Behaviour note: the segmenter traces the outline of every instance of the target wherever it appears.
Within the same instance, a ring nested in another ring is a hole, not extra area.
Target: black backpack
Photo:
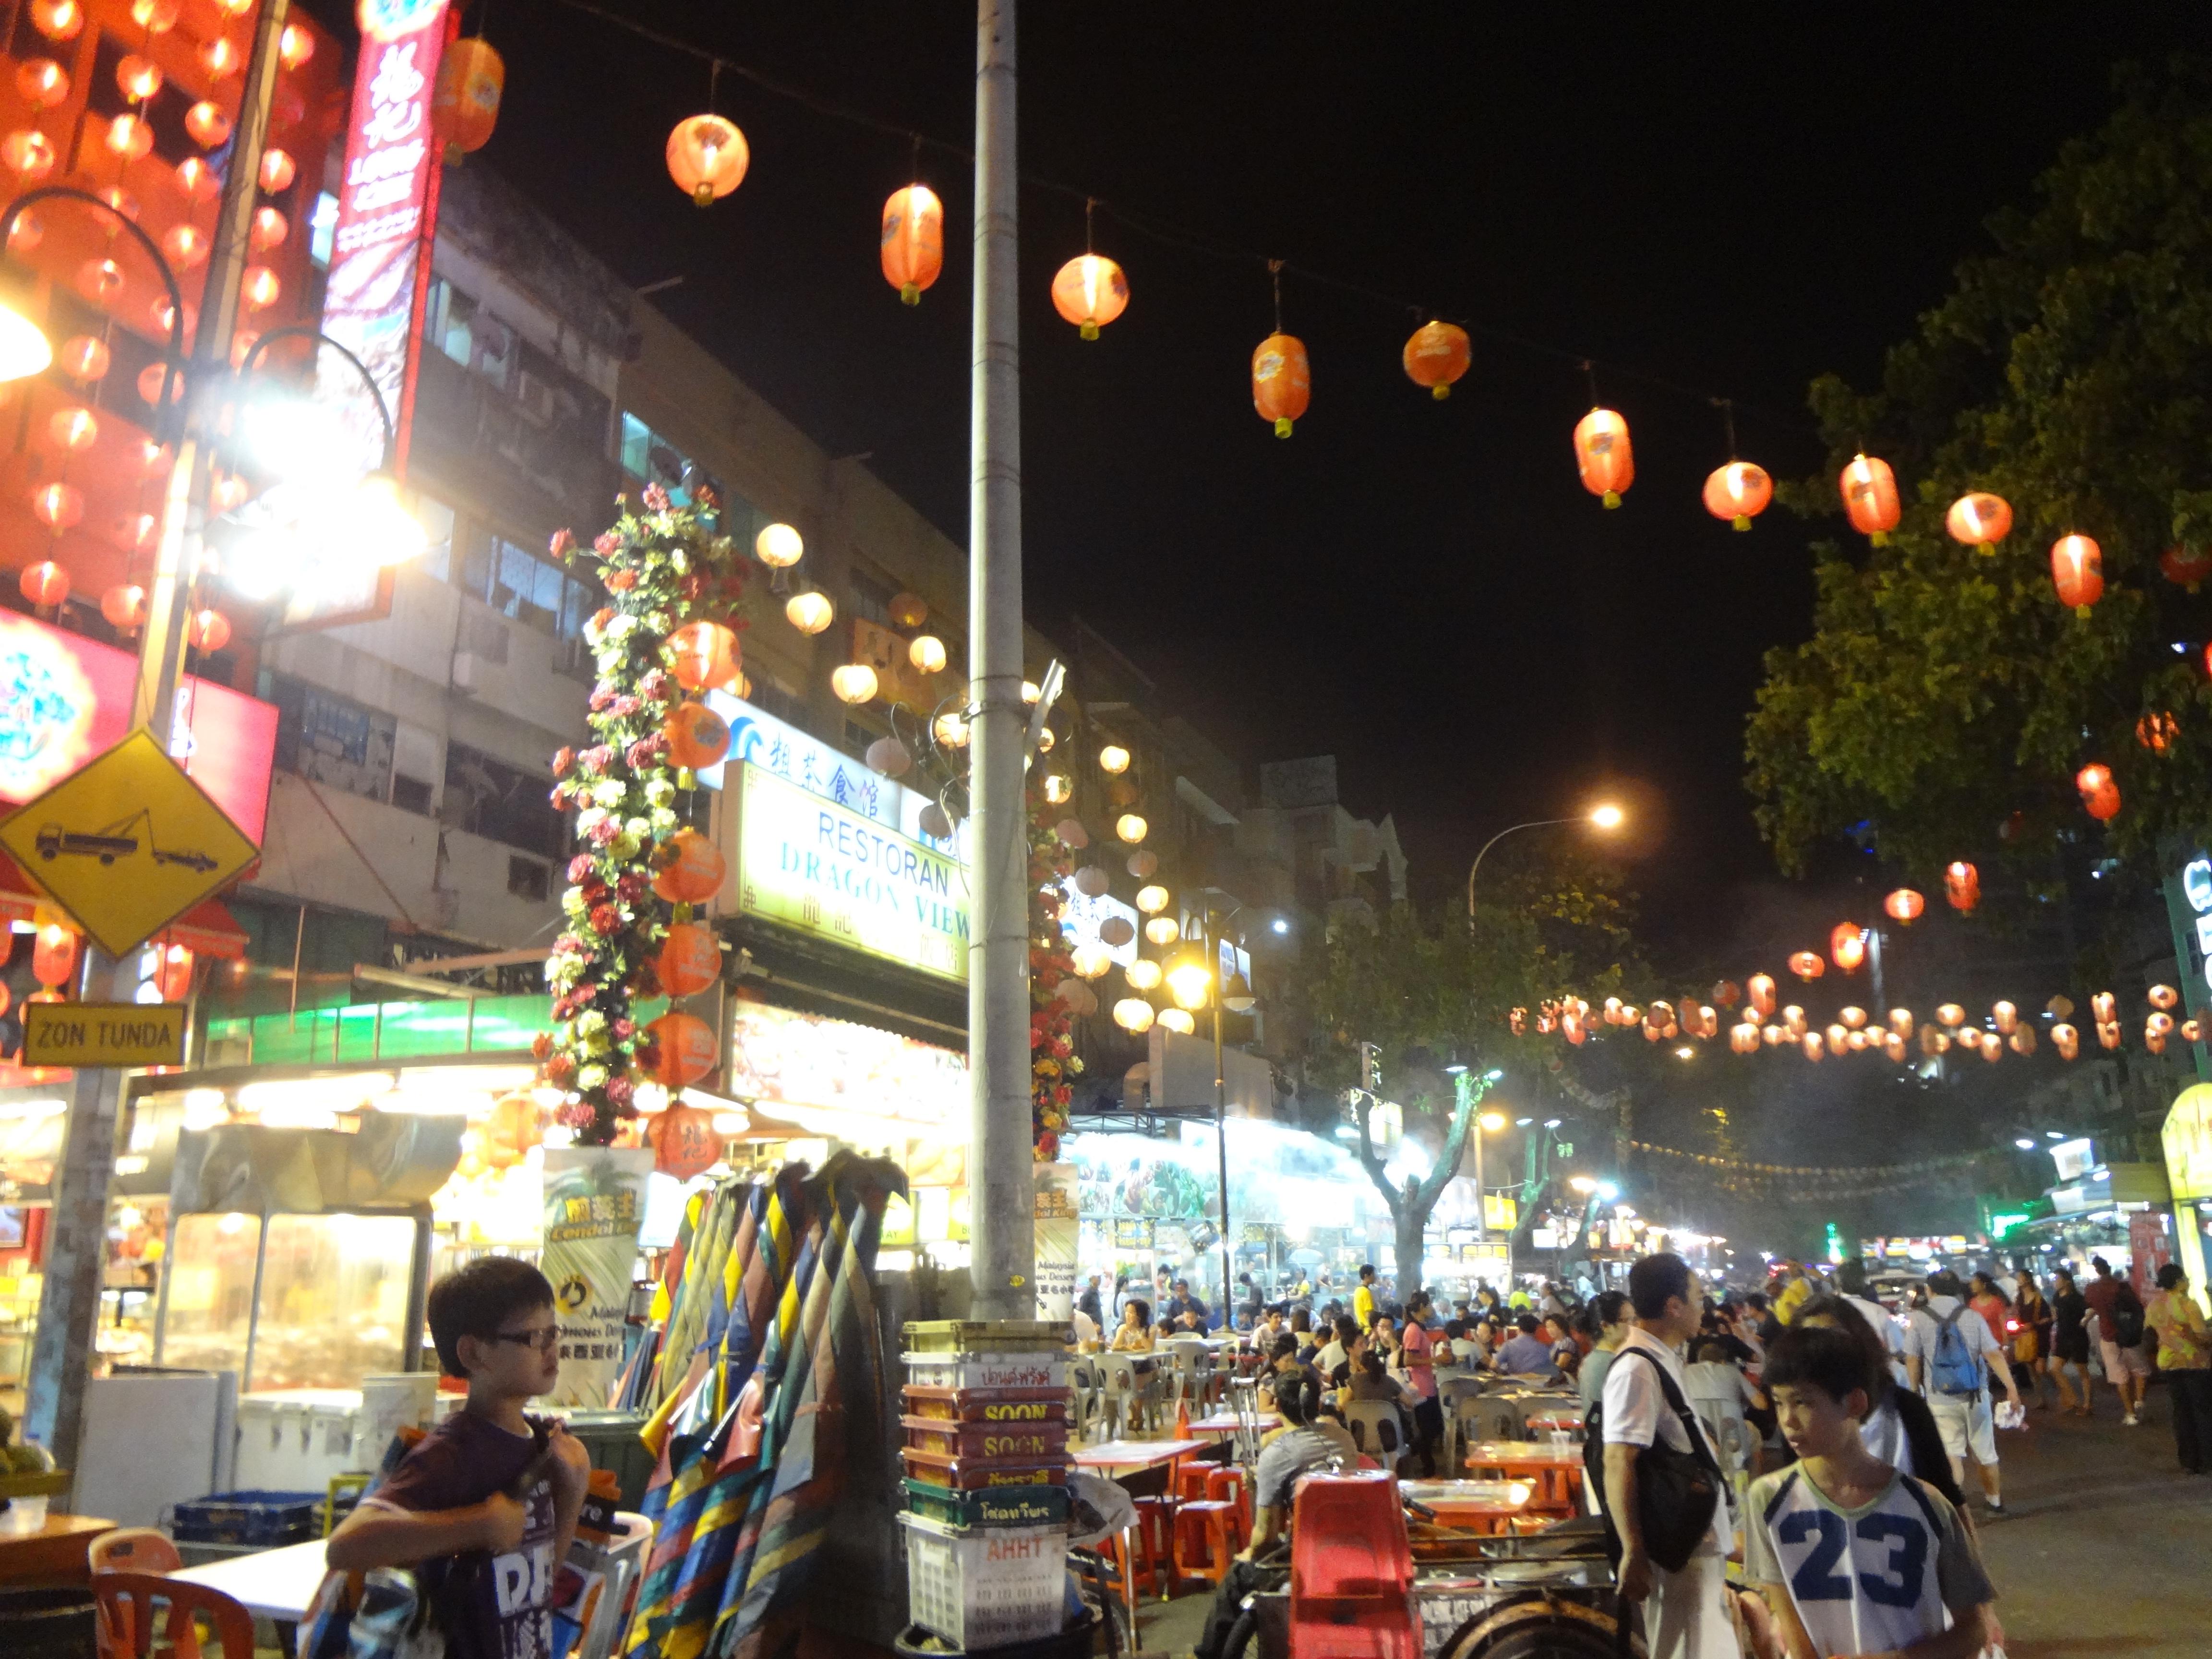
[[[1686,1453],[1668,1447],[1655,1435],[1653,1444],[1639,1449],[1636,1458],[1638,1506],[1645,1551],[1654,1564],[1671,1572],[1682,1571],[1710,1531],[1719,1504],[1723,1476],[1707,1446],[1698,1422],[1670,1376],[1653,1355],[1632,1346],[1616,1350],[1610,1364],[1617,1366],[1632,1357],[1641,1358],[1656,1370],[1668,1409],[1680,1421],[1692,1450]],[[1603,1402],[1602,1395],[1586,1414],[1583,1455],[1586,1475],[1603,1514],[1605,1503]],[[1619,1533],[1608,1512],[1606,1516],[1608,1551],[1617,1565],[1623,1552]]]
[[[2122,1281],[2114,1302],[2112,1316],[2116,1342],[2121,1348],[2134,1348],[2143,1341],[2146,1316],[2144,1307],[2130,1285]]]

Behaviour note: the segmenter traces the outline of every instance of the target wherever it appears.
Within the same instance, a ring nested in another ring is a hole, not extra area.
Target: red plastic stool
[[[1243,1508],[1247,1482],[1246,1472],[1240,1468],[1215,1468],[1207,1473],[1202,1496],[1207,1501],[1235,1501]]]
[[[1170,1590],[1175,1571],[1172,1506],[1165,1497],[1139,1497],[1133,1500],[1137,1522],[1133,1528],[1136,1559],[1133,1565],[1120,1559],[1120,1537],[1107,1540],[1121,1573],[1152,1577],[1155,1598],[1165,1600]]]
[[[1186,1459],[1178,1461],[1174,1468],[1174,1495],[1178,1502],[1204,1501],[1210,1496],[1208,1486],[1212,1476],[1219,1470],[1219,1466],[1208,1462],[1197,1462]]]
[[[1243,1528],[1241,1506],[1232,1503],[1200,1500],[1182,1504],[1176,1515],[1176,1566],[1180,1575],[1218,1585],[1226,1576],[1231,1561],[1241,1545]]]

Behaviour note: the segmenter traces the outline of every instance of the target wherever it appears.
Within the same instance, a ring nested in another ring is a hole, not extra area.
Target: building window
[[[392,781],[391,803],[408,811],[426,816],[430,813],[432,803],[432,785],[427,781],[395,774]]]
[[[754,706],[787,723],[804,728],[805,701],[798,691],[763,672],[755,672],[750,676],[750,690],[748,699]]]
[[[507,890],[511,895],[534,902],[545,902],[550,895],[550,870],[548,866],[536,860],[510,855],[507,864]]]
[[[600,606],[598,587],[568,574],[550,561],[476,524],[466,523],[462,538],[459,586],[502,616],[520,621],[562,640],[580,637],[585,621]]]
[[[442,815],[446,822],[465,832],[556,860],[567,852],[567,821],[550,805],[549,777],[525,770],[482,751],[447,741]]]
[[[274,758],[277,766],[313,782],[380,801],[389,798],[398,726],[396,718],[285,675],[264,672],[259,694],[280,712]]]
[[[702,483],[710,488],[722,505],[723,516],[732,532],[750,542],[752,510],[747,504],[732,497],[717,480],[700,468],[690,456],[626,410],[621,416],[619,459],[628,489],[641,489],[646,483],[658,483],[668,490],[672,501],[679,507],[690,503],[692,487]]]
[[[885,628],[893,627],[890,613],[890,605],[896,591],[888,582],[855,569],[850,574],[849,608],[854,617],[870,621]]]

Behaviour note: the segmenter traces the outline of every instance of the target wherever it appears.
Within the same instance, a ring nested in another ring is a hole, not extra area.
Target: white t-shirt
[[[1842,1510],[1796,1465],[1754,1480],[1747,1497],[1746,1572],[1752,1583],[1784,1585],[1816,1652],[1825,1655],[1887,1654],[1949,1629],[1951,1605],[1976,1605],[1993,1600],[1993,1590],[1953,1508],[1942,1496],[1909,1476],[1896,1475],[1880,1496],[1861,1509]]]
[[[1668,1405],[1657,1371],[1662,1367],[1687,1405],[1689,1395],[1685,1368],[1677,1351],[1638,1327],[1632,1327],[1607,1370],[1602,1396],[1603,1433],[1606,1443],[1650,1446],[1656,1440],[1678,1452],[1693,1451],[1680,1419]],[[1722,1499],[1716,1510],[1713,1525],[1698,1554],[1727,1554],[1733,1535],[1726,1482],[1722,1482]],[[1718,1463],[1718,1454],[1703,1425],[1692,1414],[1692,1420],[1709,1455]],[[1631,1355],[1651,1355],[1651,1362]]]
[[[2007,1354],[1979,1313],[1963,1304],[1958,1297],[1932,1295],[1926,1308],[1912,1312],[1905,1337],[1905,1352],[1918,1358],[1921,1364],[1921,1392],[1933,1398],[1937,1395],[1933,1378],[1941,1322],[1960,1309],[1954,1325],[1969,1353],[1984,1360],[1983,1387],[1986,1390],[1990,1375],[1986,1365],[2004,1366]]]
[[[1867,1298],[1846,1295],[1843,1298],[1860,1312],[1883,1342],[1889,1357],[1893,1380],[1901,1386],[1909,1386],[1909,1379],[1904,1362],[1904,1332],[1898,1321],[1881,1304]]]
[[[1861,1438],[1869,1455],[1909,1475],[1914,1474],[1910,1443],[1895,1402],[1891,1399],[1870,1413],[1860,1424]]]

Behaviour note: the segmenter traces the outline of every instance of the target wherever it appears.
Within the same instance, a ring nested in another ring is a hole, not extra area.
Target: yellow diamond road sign
[[[146,732],[137,731],[0,823],[0,842],[27,876],[73,917],[104,952],[118,958],[239,874],[258,856],[258,849]]]

